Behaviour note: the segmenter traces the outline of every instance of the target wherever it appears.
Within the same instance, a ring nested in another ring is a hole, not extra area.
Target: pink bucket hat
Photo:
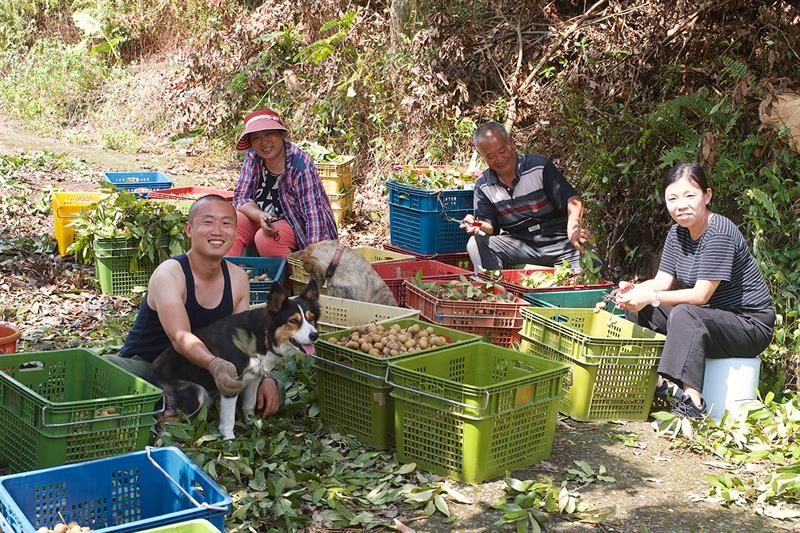
[[[254,111],[247,115],[244,119],[245,128],[236,145],[236,149],[240,151],[244,151],[250,148],[251,144],[249,138],[249,134],[257,131],[274,130],[288,131],[283,122],[277,113],[268,109],[263,109]]]

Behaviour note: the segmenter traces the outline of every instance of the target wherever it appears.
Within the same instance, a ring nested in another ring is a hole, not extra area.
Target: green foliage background
[[[473,156],[470,137],[476,125],[488,119],[506,120],[512,98],[496,74],[514,70],[514,31],[507,54],[495,56],[500,65],[483,62],[474,35],[501,27],[497,12],[548,23],[581,15],[581,7],[532,2],[528,13],[519,12],[513,3],[435,1],[418,13],[407,36],[394,43],[390,38],[387,3],[348,3],[340,10],[330,2],[190,1],[173,3],[150,0],[0,0],[0,105],[3,111],[50,133],[75,130],[89,124],[106,146],[136,151],[144,133],[175,142],[200,139],[212,155],[230,159],[241,116],[256,106],[270,106],[288,118],[295,138],[307,138],[359,156],[362,189],[379,193],[391,162],[468,163]],[[714,192],[713,208],[737,222],[748,240],[772,291],[780,318],[773,345],[765,355],[765,388],[781,391],[785,380],[796,384],[799,340],[800,242],[800,160],[788,132],[761,128],[757,104],[769,94],[776,78],[797,82],[800,59],[791,44],[799,37],[787,2],[762,1],[703,7],[703,32],[681,45],[654,33],[652,42],[620,43],[592,27],[573,34],[533,78],[539,91],[523,96],[513,135],[521,149],[545,153],[564,169],[585,197],[592,228],[613,280],[652,275],[669,220],[658,193],[659,174],[674,162],[694,160],[705,138],[712,148],[707,167]],[[141,76],[174,55],[180,60],[164,72],[161,89],[147,96],[145,113],[134,108]],[[674,10],[662,10],[654,2],[635,21],[643,26],[675,23],[651,18],[687,15],[694,7],[678,2]],[[205,101],[190,91],[193,86],[211,88]],[[628,90],[628,95],[609,96],[614,82]],[[534,62],[542,51],[528,46],[524,55]],[[629,61],[638,46],[642,62]],[[294,76],[297,87],[290,87],[286,76]]]

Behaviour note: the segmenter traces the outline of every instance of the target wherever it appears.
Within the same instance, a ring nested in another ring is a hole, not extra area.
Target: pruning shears
[[[604,303],[598,303],[595,308],[599,309],[605,307],[605,303],[610,302],[613,304],[611,311],[612,315],[617,308],[616,298],[620,295],[624,294],[634,288],[634,284],[632,282],[624,281],[619,282],[619,287],[604,295],[602,299]]]
[[[604,295],[603,300],[607,302],[615,302],[617,296],[624,294],[634,288],[634,284],[627,281],[622,281],[619,283],[619,287]]]

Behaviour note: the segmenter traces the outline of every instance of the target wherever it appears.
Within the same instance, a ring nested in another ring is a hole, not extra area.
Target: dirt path
[[[712,459],[678,448],[671,448],[669,441],[656,435],[646,422],[610,423],[580,423],[565,419],[559,425],[551,459],[537,465],[536,469],[513,473],[517,479],[540,479],[549,475],[559,484],[566,469],[574,467],[573,460],[586,460],[595,470],[601,463],[616,480],[612,483],[594,482],[580,489],[581,499],[595,508],[613,506],[617,511],[603,526],[562,520],[557,516],[548,527],[549,531],[562,532],[609,531],[630,533],[677,532],[723,532],[800,531],[800,526],[756,516],[750,509],[726,508],[697,499],[707,493],[706,475],[722,473],[709,463]],[[173,152],[158,154],[126,154],[97,147],[71,144],[59,139],[42,137],[24,130],[21,125],[0,116],[0,152],[11,153],[44,149],[73,156],[84,160],[89,170],[81,175],[36,172],[24,178],[33,188],[46,189],[56,184],[71,190],[93,188],[93,182],[103,170],[130,170],[153,169],[166,170],[178,185],[232,185],[235,175],[235,168],[220,169],[210,166],[200,157]],[[494,525],[501,514],[491,508],[492,501],[503,495],[503,481],[496,481],[474,486],[462,486],[458,489],[475,500],[471,505],[451,504],[451,509],[458,518],[455,523],[442,523],[440,513],[429,520],[412,522],[409,526],[420,532],[464,532],[513,531],[513,527]],[[638,437],[639,447],[626,446],[611,434],[635,433]]]
[[[707,474],[719,475],[722,471],[706,463],[713,459],[679,448],[671,449],[669,440],[658,436],[648,422],[604,423],[581,423],[564,418],[558,427],[551,457],[531,470],[514,472],[512,477],[519,479],[542,479],[549,475],[558,485],[566,469],[575,467],[573,460],[587,461],[595,470],[602,464],[617,481],[611,483],[594,482],[579,490],[581,500],[596,508],[614,506],[615,512],[602,526],[586,523],[566,521],[554,516],[546,531],[572,533],[596,531],[630,533],[749,532],[800,531],[800,527],[759,516],[749,510],[735,507],[728,508],[696,499],[707,495]],[[450,505],[459,519],[454,524],[443,524],[438,517],[426,524],[410,524],[419,532],[443,533],[450,531],[468,532],[513,531],[513,527],[494,525],[500,514],[491,508],[491,502],[503,495],[504,485],[501,480],[476,486],[461,487],[461,491],[475,499],[473,505]],[[639,447],[626,446],[611,435],[633,433],[638,436]]]
[[[98,146],[72,144],[59,139],[38,135],[25,129],[21,123],[0,114],[0,151],[10,153],[21,151],[44,150],[61,153],[65,153],[85,161],[90,168],[101,170],[114,170],[127,171],[156,169],[169,167],[173,164],[167,156],[152,154],[130,154],[104,149]]]
[[[205,186],[232,187],[238,175],[238,168],[232,161],[229,165],[211,164],[205,159],[168,146],[163,148],[159,152],[151,151],[134,154],[117,151],[94,145],[70,143],[62,139],[41,135],[31,131],[20,122],[0,114],[0,153],[16,153],[42,150],[69,155],[84,162],[88,168],[90,176],[71,180],[67,179],[55,186],[68,190],[86,190],[86,182],[99,178],[103,171],[119,171],[156,170],[165,172],[173,181],[176,186],[200,185]]]

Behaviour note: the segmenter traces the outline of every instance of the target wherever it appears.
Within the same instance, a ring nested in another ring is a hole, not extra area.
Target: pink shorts
[[[273,237],[267,235],[261,230],[261,226],[247,217],[244,213],[237,211],[237,234],[235,242],[229,253],[232,256],[241,256],[244,248],[254,243],[260,257],[286,257],[292,252],[297,250],[296,238],[292,229],[288,222],[284,219],[277,220],[272,223],[272,227],[278,231],[277,235]]]

